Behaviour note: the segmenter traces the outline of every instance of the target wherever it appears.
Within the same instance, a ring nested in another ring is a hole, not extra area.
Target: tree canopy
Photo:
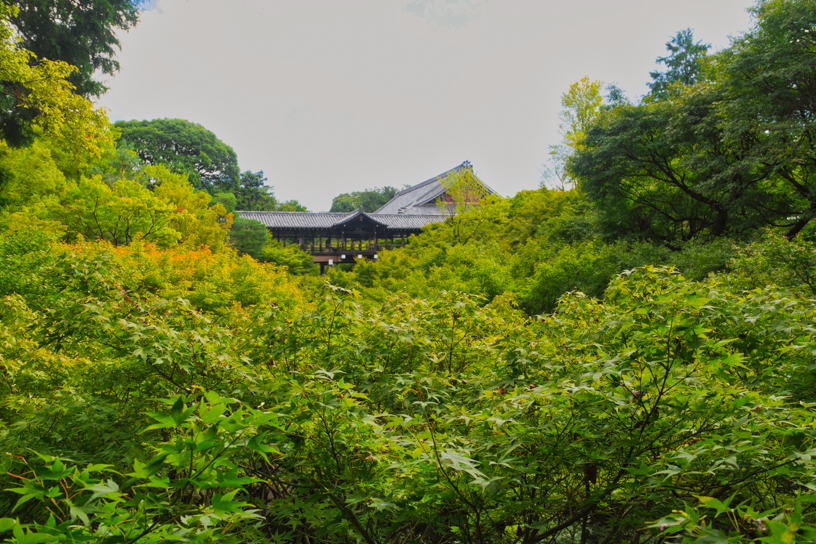
[[[667,241],[728,234],[742,235],[764,225],[788,228],[787,236],[796,236],[816,214],[814,191],[814,95],[816,71],[812,61],[816,23],[816,4],[811,0],[780,0],[761,2],[753,9],[754,27],[707,61],[707,73],[699,75],[699,63],[691,63],[693,50],[702,55],[706,46],[693,43],[690,31],[679,32],[673,58],[667,61],[673,68],[664,79],[676,82],[669,93],[636,106],[615,107],[602,113],[590,127],[569,164],[570,171],[580,179],[580,186],[596,203],[616,237],[626,233]],[[657,86],[660,93],[670,88]]]
[[[371,189],[349,193],[344,193],[334,197],[330,212],[339,212],[348,213],[356,210],[362,207],[365,212],[370,213],[375,211],[381,207],[395,196],[398,191],[395,187],[386,186],[386,187]]]
[[[238,189],[240,181],[237,156],[234,150],[219,139],[215,134],[198,124],[180,119],[156,119],[149,121],[119,121],[114,124],[122,133],[118,144],[136,152],[142,161],[148,164],[163,164],[176,173],[187,173],[194,186],[212,193],[225,190],[233,193]]]
[[[32,66],[33,55],[29,50],[19,48],[13,32],[5,23],[15,10],[4,4],[0,4],[0,81],[0,136],[13,146],[20,146],[31,142],[37,132],[59,143],[66,153],[75,157],[82,153],[100,154],[103,145],[110,140],[107,119],[103,112],[94,108],[88,100],[71,92],[73,88],[67,79],[75,72],[75,68],[63,62],[42,60]]]
[[[76,67],[76,71],[68,76],[68,80],[75,88],[75,92],[86,97],[98,97],[107,89],[99,79],[94,79],[96,72],[112,76],[120,67],[114,56],[120,45],[116,32],[133,28],[138,21],[139,0],[8,0],[8,4],[17,7],[17,12],[9,20],[16,30],[23,47],[33,53],[32,62],[37,63],[42,59],[61,61]]]
[[[259,221],[237,217],[233,222],[229,237],[230,241],[230,245],[242,254],[247,254],[257,259],[261,258],[263,248],[269,241],[269,234],[266,228]]]

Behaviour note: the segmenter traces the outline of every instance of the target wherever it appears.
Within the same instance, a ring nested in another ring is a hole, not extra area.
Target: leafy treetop
[[[191,183],[196,187],[210,192],[221,191],[235,192],[240,181],[237,156],[234,150],[217,138],[215,134],[198,124],[180,119],[157,119],[148,121],[119,121],[114,124],[123,132],[118,145],[131,148],[138,154],[141,160],[149,164],[163,164],[174,172],[189,174]]]
[[[36,58],[30,51],[19,48],[14,32],[5,22],[16,12],[16,8],[0,3],[0,104],[0,136],[11,146],[20,146],[31,142],[38,135],[61,148],[67,163],[74,167],[80,162],[80,157],[88,155],[100,155],[103,148],[111,142],[107,117],[103,111],[95,109],[88,100],[73,93],[73,87],[67,79],[77,69],[63,62],[42,59],[32,65]]]
[[[561,96],[561,104],[564,109],[560,112],[559,116],[562,122],[559,126],[559,131],[562,137],[562,143],[549,146],[550,166],[546,166],[542,175],[542,182],[545,186],[548,181],[554,181],[558,189],[565,190],[575,182],[567,169],[567,162],[579,146],[582,138],[602,109],[603,99],[601,92],[602,83],[598,80],[591,80],[586,76],[580,80],[571,84],[569,90]],[[616,87],[610,85],[611,93],[610,101],[623,101],[621,90]]]
[[[120,46],[116,33],[121,30],[127,31],[138,23],[139,0],[8,0],[14,6],[19,10],[10,20],[21,40],[21,45],[32,52],[39,59],[48,59],[52,61],[63,61],[78,68],[68,79],[75,87],[76,93],[89,97],[98,97],[108,89],[100,81],[93,78],[96,72],[112,76],[119,68],[119,64],[114,58],[116,51]]]
[[[671,95],[671,88],[675,83],[687,86],[694,85],[699,79],[702,67],[700,61],[706,54],[711,45],[700,42],[694,43],[693,31],[689,28],[680,31],[665,45],[669,55],[665,57],[658,57],[655,61],[666,65],[667,69],[665,72],[655,71],[649,74],[654,80],[648,84],[651,90],[651,96],[657,100],[665,100]]]
[[[387,186],[386,187],[371,189],[349,193],[344,193],[337,196],[333,199],[330,212],[335,212],[348,213],[357,210],[362,206],[363,210],[368,213],[374,212],[394,197],[397,193],[397,189],[393,187]]]

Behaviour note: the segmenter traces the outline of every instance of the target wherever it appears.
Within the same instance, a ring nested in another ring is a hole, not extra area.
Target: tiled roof
[[[378,214],[389,214],[444,215],[433,202],[447,190],[441,182],[449,175],[464,169],[472,169],[472,165],[467,160],[458,166],[421,183],[398,192],[395,197],[373,213]],[[489,193],[495,194],[493,189],[482,183]]]
[[[338,221],[333,224],[334,228],[348,223],[361,216],[364,217],[377,224],[384,227],[388,225],[371,214],[364,212],[361,205],[361,208],[349,214],[345,217]]]
[[[347,213],[321,213],[299,212],[278,212],[256,211],[236,211],[243,218],[259,221],[267,227],[290,228],[329,228],[337,222],[351,215]]]
[[[268,228],[315,229],[329,229],[340,226],[360,214],[359,210],[348,214],[344,213],[275,212],[243,211],[236,212],[240,217],[259,221]],[[388,230],[403,230],[420,229],[427,224],[444,221],[445,217],[441,215],[374,214],[373,214],[363,214],[372,220],[383,226]]]
[[[370,215],[387,224],[389,229],[397,230],[398,229],[420,229],[424,226],[433,223],[445,221],[445,216],[439,215],[421,215],[399,214],[370,214]]]
[[[437,206],[435,201],[448,189],[441,183],[447,176],[463,169],[472,169],[470,162],[466,161],[454,168],[416,185],[398,192],[395,197],[373,213],[365,213],[361,209],[350,213],[339,213],[323,212],[319,213],[299,212],[265,212],[243,211],[236,212],[243,218],[257,220],[269,228],[310,229],[328,229],[338,227],[361,215],[378,224],[392,230],[403,229],[418,229],[427,224],[444,221],[445,217],[455,210],[449,209],[444,213]],[[494,190],[483,184],[489,193],[495,194]]]

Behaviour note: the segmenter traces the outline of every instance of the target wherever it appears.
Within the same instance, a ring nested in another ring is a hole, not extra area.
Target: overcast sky
[[[666,55],[665,44],[679,30],[692,27],[695,37],[717,50],[729,45],[729,38],[750,28],[747,0],[151,0],[134,30],[121,36],[120,73],[106,81],[110,89],[98,103],[108,109],[111,120],[181,118],[203,125],[236,151],[241,170],[264,171],[279,200],[297,199],[314,211],[328,210],[336,194],[376,187],[414,185],[469,159],[482,180],[505,196],[538,186],[549,145],[559,143],[560,95],[583,76],[619,85],[631,99],[645,94],[656,57]]]

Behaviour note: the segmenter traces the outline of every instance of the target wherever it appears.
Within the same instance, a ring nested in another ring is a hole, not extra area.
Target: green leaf
[[[106,483],[93,486],[89,487],[88,490],[94,493],[88,501],[91,502],[102,496],[109,494],[114,493],[119,491],[119,487],[117,483],[110,479],[108,479]]]
[[[184,416],[184,410],[185,406],[183,400],[180,395],[176,400],[171,409],[170,414],[177,427],[183,423],[186,418]]]
[[[178,425],[175,419],[169,415],[164,413],[156,412],[151,412],[147,415],[160,422],[149,426],[145,428],[142,432],[146,432],[152,430],[167,428],[174,428]]]
[[[7,473],[12,464],[12,458],[8,455],[4,455],[0,460],[0,475],[8,474]]]
[[[723,513],[729,510],[728,506],[724,504],[716,498],[701,496],[697,496],[698,499],[703,506],[710,508],[716,509],[717,513],[715,514],[718,516]]]
[[[91,524],[90,520],[87,514],[90,512],[94,512],[97,510],[94,508],[79,507],[70,503],[70,501],[67,501],[69,505],[69,510],[72,520],[79,518],[83,522],[86,527]]]

